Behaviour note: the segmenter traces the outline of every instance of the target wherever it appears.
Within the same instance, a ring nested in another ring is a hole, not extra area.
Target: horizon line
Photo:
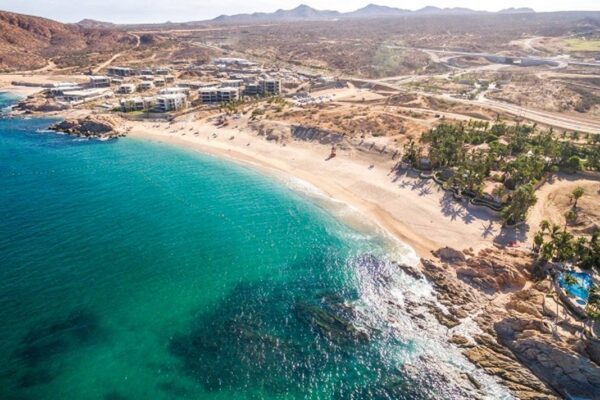
[[[270,14],[279,11],[288,11],[293,10],[302,6],[306,6],[318,11],[328,11],[337,12],[341,14],[348,14],[371,5],[386,7],[399,10],[405,10],[413,13],[426,8],[438,8],[442,10],[463,9],[477,12],[495,14],[505,10],[516,9],[529,9],[537,14],[567,12],[600,12],[600,9],[596,10],[584,9],[563,9],[539,10],[526,6],[515,6],[493,10],[475,9],[461,6],[443,7],[428,5],[415,9],[404,8],[379,4],[375,2],[370,2],[358,8],[348,11],[344,11],[328,8],[317,8],[309,5],[305,2],[300,2],[298,5],[291,8],[279,8],[269,11],[253,11],[230,14],[221,13],[213,16],[187,19],[173,19],[158,21],[159,20],[135,21],[118,21],[106,19],[101,17],[97,19],[91,16],[87,16],[71,20],[63,20],[47,16],[10,10],[0,9],[0,11],[8,12],[35,17],[43,18],[67,24],[76,24],[84,20],[90,20],[118,25],[144,25],[183,24],[193,22],[210,22],[219,17],[228,16],[262,14]]]

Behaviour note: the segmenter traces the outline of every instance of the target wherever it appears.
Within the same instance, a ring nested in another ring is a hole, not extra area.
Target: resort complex
[[[92,0],[65,5],[64,18],[81,15],[81,22],[68,23],[1,10],[0,17],[0,277],[0,399],[313,399],[600,400],[600,11],[536,11],[526,7],[497,10],[427,7],[415,11],[372,4],[353,11],[319,10],[303,4],[293,9],[214,16],[204,20],[197,14],[221,5],[146,4],[139,0],[124,0],[119,4],[92,3],[116,16],[84,15]],[[34,2],[13,2],[15,10],[49,8]],[[250,8],[232,3],[221,8]]]

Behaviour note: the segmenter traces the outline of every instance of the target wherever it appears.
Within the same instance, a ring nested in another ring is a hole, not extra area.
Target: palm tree
[[[585,194],[585,190],[583,187],[579,186],[575,188],[571,194],[571,197],[574,202],[573,209],[576,209],[577,207],[578,200]]]
[[[537,197],[534,192],[533,186],[530,184],[526,184],[519,187],[514,191],[510,204],[503,209],[501,213],[505,223],[515,224],[525,220],[528,211],[537,201]]]
[[[534,251],[537,253],[543,245],[544,243],[544,235],[542,231],[539,231],[535,234],[534,239]]]
[[[545,233],[546,231],[550,231],[550,222],[547,220],[545,219],[540,222],[540,228],[542,233]]]
[[[587,305],[586,310],[588,316],[592,322],[595,323],[600,320],[600,290],[596,287],[592,287],[589,292]]]
[[[572,209],[565,213],[565,230],[568,224],[574,224],[577,220],[577,213]]]
[[[564,277],[564,280],[565,284],[572,286],[574,285],[578,285],[579,283],[579,281],[570,273],[566,273]]]

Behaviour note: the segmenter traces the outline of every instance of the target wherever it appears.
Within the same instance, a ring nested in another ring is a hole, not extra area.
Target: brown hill
[[[95,29],[113,29],[117,27],[117,25],[113,23],[109,22],[100,21],[92,19],[84,19],[80,21],[76,24],[84,28]]]
[[[126,33],[114,30],[100,29],[92,29],[73,24],[65,24],[47,19],[8,12],[0,11],[0,71],[23,70],[32,70],[45,66],[50,58],[58,65],[85,65],[91,53],[100,54],[131,47],[136,44],[136,38]]]

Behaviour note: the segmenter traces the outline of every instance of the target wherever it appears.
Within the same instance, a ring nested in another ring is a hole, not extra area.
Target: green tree
[[[571,196],[572,200],[574,201],[573,208],[576,209],[577,207],[578,200],[585,194],[585,190],[583,187],[579,186],[572,191]]]
[[[564,280],[564,282],[568,285],[578,285],[579,283],[577,279],[570,273],[565,273]]]
[[[539,252],[539,251],[542,247],[544,244],[544,235],[542,231],[539,231],[535,234],[534,239],[534,251]]]
[[[569,209],[565,214],[566,225],[567,225],[571,224],[571,225],[576,223],[578,217],[576,212],[572,209]],[[565,230],[566,228],[567,227],[565,225]]]
[[[573,173],[581,171],[584,169],[584,164],[583,160],[579,157],[575,155],[571,155],[566,161],[565,166],[569,171]]]
[[[600,321],[600,290],[596,287],[592,287],[589,292],[587,307],[586,306],[587,316],[594,321]]]
[[[502,210],[501,215],[504,222],[509,224],[513,224],[521,222],[525,220],[529,209],[537,202],[537,198],[534,192],[533,186],[530,184],[526,184],[517,188],[513,194],[510,203]]]
[[[545,233],[547,230],[549,233],[550,229],[550,222],[547,220],[545,219],[540,222],[540,228],[542,233]]]
[[[566,231],[558,231],[554,236],[552,240],[553,241],[555,257],[558,261],[568,261],[573,259],[575,255],[575,245],[572,234]]]

